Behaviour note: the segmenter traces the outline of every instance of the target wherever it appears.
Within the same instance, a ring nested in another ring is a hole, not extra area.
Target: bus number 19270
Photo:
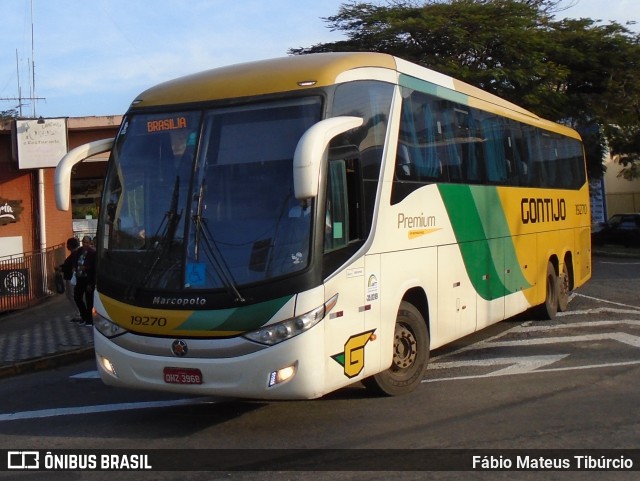
[[[159,317],[141,316],[132,315],[130,321],[131,325],[140,326],[140,325],[145,326],[156,326],[165,327],[167,324],[167,319],[163,317]]]

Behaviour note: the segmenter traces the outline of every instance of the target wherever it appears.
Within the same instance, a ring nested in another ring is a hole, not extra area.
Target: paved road
[[[594,279],[571,299],[570,310],[551,322],[535,322],[525,316],[500,323],[435,352],[423,386],[411,395],[394,398],[372,397],[358,384],[316,401],[268,403],[185,397],[108,388],[95,378],[95,364],[91,361],[0,380],[0,448],[45,449],[156,449],[185,448],[187,458],[203,448],[244,450],[274,448],[287,450],[303,448],[380,449],[385,453],[414,453],[416,449],[489,449],[498,454],[505,449],[614,449],[637,448],[640,429],[636,405],[640,395],[640,307],[637,293],[640,287],[639,270],[633,263],[605,260],[594,264]],[[394,479],[588,479],[632,479],[635,473],[445,472],[399,472],[393,474]],[[180,473],[154,473],[153,479],[389,479],[390,473],[377,472],[309,473],[298,472],[210,473],[202,477],[184,468]],[[79,473],[48,473],[47,479],[71,479]],[[321,456],[309,461],[312,469],[324,469]],[[90,479],[112,479],[113,473],[94,473]]]

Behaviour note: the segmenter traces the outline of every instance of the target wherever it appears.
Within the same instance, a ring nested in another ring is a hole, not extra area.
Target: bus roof
[[[396,65],[392,56],[374,53],[326,53],[319,54],[285,57],[226,66],[197,73],[162,83],[143,92],[134,102],[135,106],[151,106],[237,98],[298,90],[314,87],[332,85],[340,74],[351,69],[366,67],[378,67],[396,70]],[[316,82],[311,85],[298,84]]]
[[[371,69],[382,69],[395,72],[459,93],[465,99],[467,104],[577,138],[578,134],[571,129],[546,120],[519,106],[471,85],[432,70],[386,54],[370,52],[336,52],[284,57],[231,65],[204,71],[165,82],[150,88],[140,94],[132,104],[132,108],[153,107],[165,105],[190,104],[194,103],[255,96],[294,91],[332,85],[340,82],[340,77],[347,72],[355,73],[359,68],[363,79],[370,78]]]

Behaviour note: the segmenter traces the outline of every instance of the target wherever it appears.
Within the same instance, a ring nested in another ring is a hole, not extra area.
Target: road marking
[[[155,408],[162,408],[179,406],[209,404],[215,404],[219,402],[211,398],[199,397],[201,398],[182,399],[162,401],[122,403],[101,405],[46,409],[42,410],[0,414],[0,422],[39,419],[61,416],[92,414],[133,410]]]
[[[96,379],[100,379],[100,376],[97,370],[92,370],[94,371],[89,371],[70,376],[70,379],[79,380],[89,379],[91,380]]]
[[[476,345],[476,349],[484,349],[498,347],[510,347],[524,345],[530,346],[535,345],[561,344],[566,343],[589,342],[605,340],[613,340],[635,347],[640,347],[640,337],[620,332],[612,332],[614,333],[593,334],[574,336],[569,336],[545,338],[529,339],[510,341],[503,341],[493,342],[489,344],[483,343]]]
[[[557,314],[557,317],[562,317],[579,315],[600,314],[631,314],[640,315],[640,310],[634,309],[625,309],[605,307],[601,307],[599,308],[595,308],[580,310],[568,311]]]
[[[581,328],[604,327],[625,325],[640,327],[640,320],[630,319],[619,319],[621,320],[601,321],[594,321],[580,322],[552,325],[542,325],[538,323],[532,324],[536,321],[529,321],[519,326],[515,326],[508,331],[505,331],[509,333],[514,332],[524,332],[547,331],[576,328]]]
[[[538,324],[530,321],[514,327],[482,341],[442,355],[433,357],[428,370],[435,370],[456,368],[498,366],[507,364],[508,367],[484,374],[430,379],[423,379],[423,383],[468,379],[474,379],[508,375],[566,371],[574,370],[639,365],[640,361],[635,361],[551,368],[544,368],[565,358],[570,354],[563,354],[543,356],[483,359],[464,361],[451,361],[439,360],[465,352],[500,347],[507,347],[578,343],[601,341],[616,341],[634,347],[640,348],[640,337],[623,332],[619,332],[535,338],[507,341],[501,339],[510,334],[557,331],[568,329],[621,326],[640,327],[640,320],[634,319],[613,320],[567,323],[555,325]],[[559,316],[598,314],[602,313],[629,314],[640,314],[640,308],[583,295],[583,297],[619,306],[624,308],[603,307],[592,309],[559,313]]]
[[[589,327],[604,326],[623,323],[633,325],[640,326],[640,321],[632,320],[622,320],[618,321],[599,321],[549,326],[541,326],[537,325],[533,326],[523,325],[514,327],[485,340],[479,342],[439,356],[435,356],[430,359],[435,362],[440,359],[464,352],[499,347],[510,347],[522,345],[541,345],[597,341],[602,340],[614,340],[635,347],[640,347],[640,337],[626,333],[618,332],[585,335],[527,339],[511,341],[499,341],[500,338],[512,333],[533,332],[537,331],[540,332],[571,328],[574,327]]]
[[[576,366],[557,368],[540,369],[518,372],[506,372],[506,370],[499,371],[482,375],[474,375],[454,377],[431,379],[424,379],[421,383],[427,383],[445,381],[465,380],[509,375],[514,374],[526,374],[549,373],[566,371],[592,369],[596,369],[614,367],[629,366],[640,365],[640,360],[638,361],[633,361],[613,363],[589,365],[583,366]],[[433,368],[430,364],[429,369]],[[472,363],[475,361],[469,361]]]
[[[599,263],[603,264],[616,265],[640,265],[640,263],[638,262],[622,262],[606,261],[602,261]]]
[[[637,311],[638,312],[640,312],[640,307],[612,301],[582,294],[577,293],[573,293],[576,295],[574,296],[582,297],[600,302],[610,304],[616,305],[633,309]],[[558,313],[561,314],[565,314],[566,316],[566,313]]]
[[[620,366],[624,366],[640,364],[640,361],[636,361],[558,368],[540,369],[543,367],[552,364],[569,356],[569,354],[560,354],[556,355],[512,358],[499,358],[463,361],[442,361],[429,364],[430,370],[447,369],[462,367],[478,367],[510,364],[507,368],[480,375],[458,376],[435,379],[426,379],[421,382],[435,382],[451,380],[472,379],[510,375],[564,371],[568,370],[589,369]],[[556,344],[599,341],[604,340],[614,340],[631,346],[640,348],[640,337],[620,332],[609,333],[575,336],[530,339],[511,341],[495,341],[506,334],[504,333],[487,340],[459,350],[454,353],[457,354],[463,351],[487,349],[489,348]],[[562,328],[571,327],[571,325],[563,326],[548,326],[544,328],[537,326],[514,328],[505,332],[551,330],[555,328]],[[605,324],[611,321],[602,321],[598,323],[583,323],[588,325]],[[446,355],[451,356],[452,352]],[[639,321],[629,321],[635,323]]]
[[[519,374],[529,372],[554,363],[565,358],[569,354],[562,354],[558,355],[538,356],[503,358],[497,358],[467,361],[445,361],[429,365],[429,370],[447,369],[463,367],[493,366],[508,365],[506,368],[483,375],[478,377],[487,377],[511,374]]]

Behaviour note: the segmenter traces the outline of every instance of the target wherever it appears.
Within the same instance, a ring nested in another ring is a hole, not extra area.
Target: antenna
[[[31,26],[31,84],[32,88],[31,92],[32,104],[32,108],[33,118],[36,118],[36,106],[37,100],[35,86],[35,59],[34,36],[34,32],[33,9],[33,0],[30,0]]]
[[[31,30],[31,42],[30,89],[30,97],[23,97],[20,82],[20,75],[19,66],[18,51],[16,48],[16,69],[17,73],[18,95],[17,97],[0,97],[0,101],[18,101],[17,109],[19,113],[19,117],[23,117],[22,107],[25,105],[23,101],[27,100],[31,101],[32,107],[32,114],[33,118],[36,118],[36,106],[37,100],[45,100],[45,98],[36,96],[35,83],[35,58],[34,35],[33,6],[33,0],[30,0]]]

